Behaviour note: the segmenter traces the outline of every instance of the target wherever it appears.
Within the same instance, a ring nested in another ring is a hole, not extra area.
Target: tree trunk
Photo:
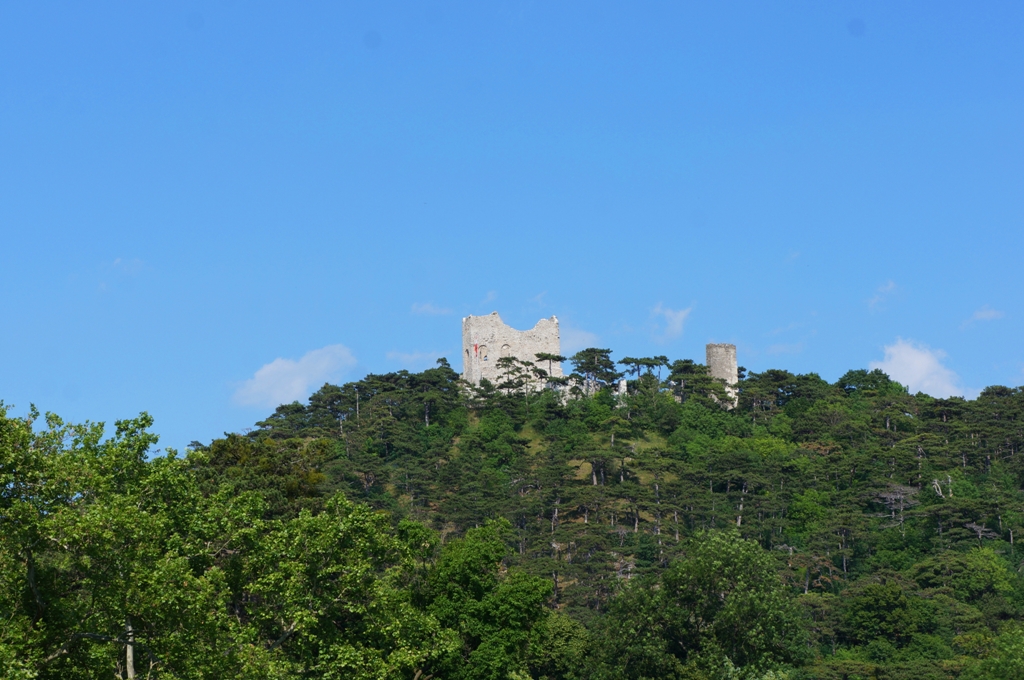
[[[135,679],[134,656],[134,632],[130,622],[130,618],[126,617],[125,629],[126,633],[126,675],[128,679]]]

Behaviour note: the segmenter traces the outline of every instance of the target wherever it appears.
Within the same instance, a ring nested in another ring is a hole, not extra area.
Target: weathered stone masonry
[[[736,353],[736,346],[732,344],[713,344],[706,344],[706,364],[712,377],[724,380],[726,384],[726,391],[731,398],[734,406],[737,402],[737,394],[736,385],[738,381],[738,367]]]
[[[533,362],[545,370],[550,370],[546,362],[537,362],[536,353],[560,354],[559,322],[555,316],[538,321],[532,329],[521,331],[512,328],[503,322],[496,311],[489,315],[464,317],[462,322],[463,352],[463,379],[477,386],[484,377],[494,384],[500,382],[500,373],[496,361],[503,356],[512,356],[520,360]],[[562,376],[562,366],[555,361],[550,367],[551,376]]]

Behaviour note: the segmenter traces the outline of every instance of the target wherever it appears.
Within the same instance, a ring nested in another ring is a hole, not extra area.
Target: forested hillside
[[[95,427],[3,417],[0,435],[2,550],[0,659],[11,677],[128,677],[128,649],[135,677],[598,678],[1024,678],[1024,558],[1014,546],[1024,528],[1024,390],[991,386],[974,401],[913,395],[879,371],[852,370],[835,382],[779,370],[741,375],[736,407],[703,365],[657,357],[613,361],[608,350],[588,349],[571,358],[577,381],[537,390],[544,370],[510,361],[501,385],[466,386],[445,360],[423,373],[398,372],[320,388],[306,403],[284,404],[250,431],[191,446],[186,456],[146,458],[155,441],[146,417],[122,423],[110,441]],[[625,396],[612,389],[621,369],[629,379]]]

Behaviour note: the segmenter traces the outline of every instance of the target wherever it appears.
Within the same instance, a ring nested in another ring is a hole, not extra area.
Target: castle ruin
[[[483,378],[495,384],[501,382],[501,373],[497,363],[499,358],[511,356],[521,361],[529,361],[549,372],[551,376],[559,377],[563,375],[561,364],[557,362],[537,362],[536,353],[560,354],[559,322],[555,316],[539,320],[532,329],[520,331],[506,325],[496,311],[488,315],[464,317],[462,323],[463,353],[463,380],[478,386]]]
[[[560,355],[560,345],[559,322],[556,316],[539,320],[533,328],[521,332],[505,324],[496,311],[488,315],[464,317],[462,321],[463,368],[462,377],[468,384],[479,385],[484,378],[496,385],[503,381],[502,371],[497,364],[501,357],[513,357],[521,361],[530,362],[547,371],[551,377],[563,377],[562,365],[558,362],[538,362],[536,355],[540,353]],[[706,347],[706,364],[711,377],[725,381],[726,392],[733,407],[738,404],[738,368],[735,344],[709,343]],[[625,380],[615,387],[620,395],[625,393]]]
[[[712,377],[724,380],[726,384],[726,391],[731,399],[734,408],[738,403],[736,385],[738,381],[738,368],[736,352],[736,345],[730,344],[708,343],[706,347],[706,364]]]

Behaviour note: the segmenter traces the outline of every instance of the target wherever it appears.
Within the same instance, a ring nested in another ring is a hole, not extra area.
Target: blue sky
[[[747,369],[785,368],[834,380],[850,368],[880,365],[914,389],[970,395],[989,384],[1024,385],[1019,263],[1024,249],[1024,3],[653,3],[275,3],[234,1],[212,3],[0,3],[0,281],[5,299],[0,329],[0,398],[23,414],[31,402],[73,420],[112,420],[149,410],[165,445],[177,447],[245,428],[271,411],[273,401],[370,372],[423,368],[445,355],[459,368],[460,318],[497,310],[509,324],[526,329],[542,316],[559,316],[567,351],[595,343],[624,354],[702,358],[705,342],[734,342]]]

